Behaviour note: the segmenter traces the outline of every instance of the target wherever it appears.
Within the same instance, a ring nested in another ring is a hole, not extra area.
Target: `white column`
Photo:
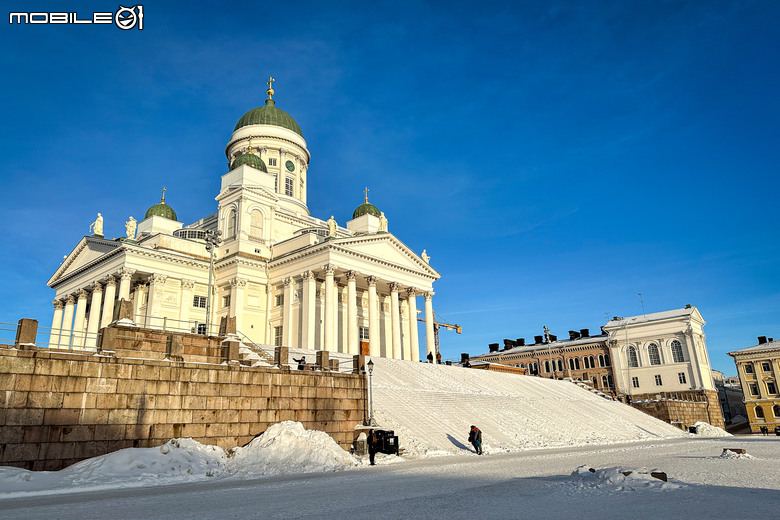
[[[417,363],[420,359],[419,352],[419,343],[417,323],[416,291],[413,287],[407,290],[408,300],[408,317],[410,332],[410,358]]]
[[[194,302],[192,292],[194,288],[195,282],[190,280],[181,280],[181,297],[179,317],[179,322],[176,327],[188,333],[191,329],[191,326],[189,322],[190,316],[190,311]]]
[[[59,343],[64,348],[70,348],[72,339],[71,331],[72,331],[74,320],[74,308],[75,300],[72,294],[66,298]]]
[[[247,279],[235,278],[231,280],[231,292],[230,315],[235,317],[236,321],[236,331],[242,331],[243,319],[242,321],[245,293],[245,288],[247,283]]]
[[[130,295],[131,281],[132,277],[135,272],[134,269],[123,268],[119,270],[120,281],[120,285],[118,299],[130,300]]]
[[[152,326],[161,327],[163,323],[163,319],[161,315],[161,305],[164,292],[164,287],[167,277],[159,274],[151,274],[150,281],[147,304],[147,326],[152,327]]]
[[[73,334],[73,347],[84,347],[84,332],[86,327],[85,323],[87,299],[88,293],[83,289],[78,291],[78,297],[74,319]]]
[[[390,283],[391,299],[391,320],[392,348],[391,355],[387,356],[396,359],[409,359],[409,351],[402,354],[401,339],[401,328],[399,302],[399,295],[400,285],[395,282]]]
[[[282,326],[283,341],[282,342],[283,346],[291,347],[292,329],[292,303],[293,298],[292,294],[293,286],[293,281],[289,276],[283,280],[284,286],[283,309]]]
[[[101,305],[103,293],[102,285],[98,282],[94,282],[91,286],[92,292],[90,311],[88,317],[87,334],[85,340],[85,346],[90,347],[96,347],[97,343],[97,334],[100,323],[101,309]]]
[[[373,276],[366,277],[368,288],[368,310],[369,332],[369,352],[371,356],[380,357],[379,318],[379,314],[377,298],[377,278]]]
[[[333,265],[328,264],[324,266],[325,274],[325,285],[324,290],[325,294],[323,316],[324,314],[324,350],[331,352],[335,352],[334,345],[334,326],[335,322],[334,317],[334,279],[335,269]]]
[[[144,327],[146,324],[146,319],[141,316],[141,308],[144,297],[148,291],[148,285],[144,283],[137,283],[133,295],[133,321],[138,323]],[[148,297],[147,300],[147,307],[148,305]]]
[[[358,332],[357,311],[357,295],[356,284],[357,274],[353,271],[347,272],[348,288],[348,300],[347,304],[348,310],[348,348],[347,353],[354,355],[360,353],[359,336]]]
[[[116,281],[113,276],[109,276],[107,280],[104,295],[102,316],[100,322],[100,328],[108,326],[111,322],[113,318],[113,311],[116,294]]]
[[[60,338],[60,333],[62,326],[64,305],[62,300],[54,300],[53,303],[54,307],[54,311],[49,342],[50,348],[57,348]]]
[[[432,353],[434,360],[434,364],[436,361],[435,340],[434,335],[434,314],[432,306],[432,296],[435,294],[432,291],[424,293],[425,306],[426,334],[426,346],[427,350],[426,359],[428,353]]]
[[[315,350],[316,346],[315,326],[316,306],[316,279],[313,271],[305,271],[302,275],[303,282],[302,315],[302,348]]]

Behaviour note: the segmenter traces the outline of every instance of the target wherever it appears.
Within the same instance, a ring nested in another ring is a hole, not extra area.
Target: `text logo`
[[[9,24],[15,24],[114,24],[121,30],[129,30],[137,27],[139,30],[143,30],[143,5],[128,7],[120,5],[118,10],[114,13],[108,12],[95,12],[90,16],[80,15],[75,12],[9,12]]]

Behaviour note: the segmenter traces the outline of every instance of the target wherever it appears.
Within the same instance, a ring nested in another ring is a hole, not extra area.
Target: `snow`
[[[707,437],[731,437],[732,435],[721,428],[709,424],[709,423],[698,421],[693,425],[696,429],[696,435]]]

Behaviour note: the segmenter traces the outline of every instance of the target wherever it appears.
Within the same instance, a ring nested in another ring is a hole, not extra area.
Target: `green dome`
[[[357,207],[353,213],[353,219],[357,218],[366,214],[372,215],[378,218],[381,216],[379,209],[369,202],[365,202]]]
[[[282,110],[275,107],[275,102],[271,99],[267,99],[265,105],[251,110],[241,117],[235,126],[234,131],[246,126],[260,124],[277,126],[291,130],[303,137],[301,129],[295,120],[288,114]]]
[[[268,173],[267,167],[261,158],[257,156],[250,152],[247,152],[235,158],[230,166],[231,171],[237,168],[242,165],[246,165],[261,171]]]
[[[174,210],[168,205],[163,201],[159,202],[161,203],[156,204],[148,209],[145,214],[144,218],[148,218],[153,215],[163,217],[177,222],[177,216]]]

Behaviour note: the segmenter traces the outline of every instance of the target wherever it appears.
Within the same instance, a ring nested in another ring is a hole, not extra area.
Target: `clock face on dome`
[[[293,162],[288,160],[289,161],[286,161],[285,165],[288,170],[288,171],[292,172],[295,170],[295,166]]]

